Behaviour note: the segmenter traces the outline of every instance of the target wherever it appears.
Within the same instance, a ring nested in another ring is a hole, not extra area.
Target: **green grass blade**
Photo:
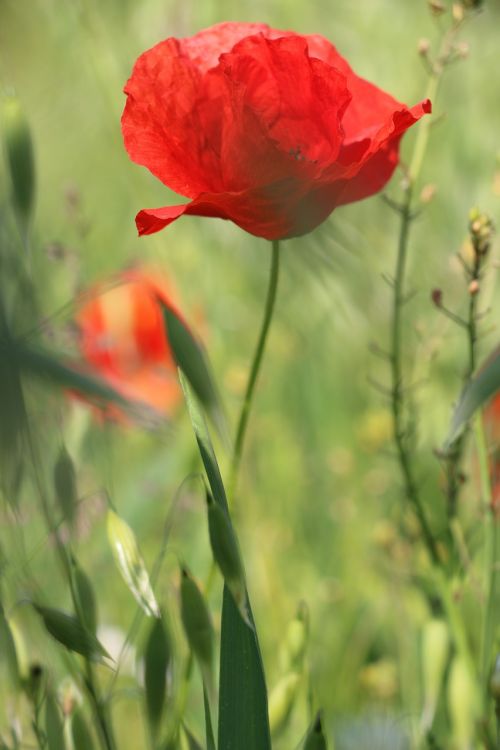
[[[210,710],[210,706],[208,698],[207,689],[205,684],[203,688],[204,708],[205,719],[206,739],[206,750],[216,750],[216,746],[215,741]]]
[[[445,449],[450,447],[453,442],[459,437],[468,422],[477,410],[485,404],[500,388],[500,346],[490,356],[477,373],[464,388],[454,412],[445,444]]]
[[[247,595],[248,616],[252,627],[244,622],[229,590],[225,585],[223,601],[221,637],[219,700],[218,750],[271,750],[266,684],[261,654],[249,599]],[[228,507],[224,487],[206,423],[191,393],[187,378],[180,372],[180,378],[193,427],[214,500],[228,513]]]

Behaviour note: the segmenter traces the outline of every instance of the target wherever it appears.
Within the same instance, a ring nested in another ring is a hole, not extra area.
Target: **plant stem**
[[[393,310],[391,340],[391,401],[394,437],[400,466],[404,481],[406,496],[417,516],[428,552],[434,564],[439,565],[440,560],[435,542],[422,505],[412,467],[410,451],[408,447],[408,438],[404,412],[404,404],[402,384],[402,310],[405,293],[404,284],[408,246],[409,232],[411,220],[411,208],[412,190],[409,186],[406,191],[405,200],[401,208],[401,220],[394,285]]]
[[[464,431],[452,447],[446,461],[447,490],[446,491],[448,517],[451,524],[456,515],[458,499],[462,482],[460,469],[467,438],[467,431]],[[472,292],[469,296],[469,307],[466,328],[468,347],[468,361],[464,377],[464,386],[469,382],[475,370],[476,366],[477,320],[477,301],[478,295]],[[468,275],[468,282],[478,281],[480,276],[481,262],[481,255],[475,251],[474,264]]]
[[[247,384],[246,391],[238,423],[230,474],[228,502],[232,502],[235,494],[239,468],[241,460],[246,432],[248,420],[251,409],[255,388],[261,366],[269,329],[275,305],[279,274],[279,241],[273,241],[272,248],[271,267],[263,320],[259,337],[257,343]]]

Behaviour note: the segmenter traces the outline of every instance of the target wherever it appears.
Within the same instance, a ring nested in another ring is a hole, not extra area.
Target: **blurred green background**
[[[407,586],[414,554],[398,534],[397,525],[403,512],[398,469],[390,454],[390,420],[383,397],[368,383],[372,378],[387,383],[386,365],[370,351],[371,344],[387,345],[391,293],[381,274],[392,273],[399,219],[379,197],[340,209],[312,235],[284,243],[278,305],[245,449],[236,518],[270,686],[280,678],[279,640],[299,601],[306,600],[311,612],[310,681],[315,703],[324,706],[329,725],[339,728],[355,715],[383,717],[369,737],[373,749],[377,730],[384,748],[391,732],[408,732],[420,709],[418,631],[427,614],[423,600]],[[123,86],[139,53],[167,36],[185,36],[222,20],[257,21],[303,33],[322,33],[334,43],[356,71],[410,105],[425,97],[426,72],[416,50],[419,38],[428,38],[435,49],[441,22],[432,18],[425,0],[347,0],[280,3],[275,0],[140,0],[0,0],[0,84],[19,95],[32,126],[37,166],[37,196],[32,262],[40,282],[40,303],[60,344],[72,309],[53,315],[81,289],[137,260],[158,262],[175,281],[188,319],[203,311],[206,344],[234,426],[262,313],[270,253],[266,243],[223,221],[185,218],[158,235],[137,239],[133,217],[139,208],[172,204],[176,197],[144,169],[128,161],[120,134]],[[431,289],[442,288],[447,306],[464,312],[468,301],[462,271],[454,256],[466,238],[468,210],[476,204],[498,220],[500,197],[500,89],[497,81],[500,5],[494,1],[463,29],[462,40],[470,45],[470,55],[448,71],[434,111],[438,114],[420,183],[436,186],[436,195],[415,224],[411,244],[410,286],[417,292],[407,307],[406,347],[413,353],[407,375],[417,389],[420,474],[437,528],[440,522],[439,464],[433,453],[442,441],[465,366],[466,343],[461,332],[431,306]],[[192,434],[183,408],[160,435],[93,425],[84,411],[68,414],[63,435],[78,459],[81,495],[90,497],[78,554],[96,585],[102,623],[125,630],[135,606],[113,565],[96,492],[106,486],[123,517],[135,528],[148,564],[158,552],[162,522],[184,477],[197,466]],[[169,609],[176,609],[177,556],[185,560],[202,579],[210,559],[200,487],[191,482],[182,491],[158,593]],[[41,566],[54,607],[68,604],[41,527],[26,510],[26,531],[34,563]],[[492,309],[483,323],[482,353],[487,354],[499,341],[494,257],[484,287],[483,305]],[[140,704],[127,696],[117,704],[117,728],[127,747],[141,747]],[[47,456],[54,459],[61,432],[61,404],[56,398],[33,405],[47,437]],[[289,734],[282,738],[282,748],[294,747],[306,725],[304,695]],[[34,625],[29,658],[46,659],[46,641]],[[472,521],[478,511],[473,480],[462,497]],[[200,729],[198,684],[189,705],[193,724]],[[9,187],[3,171],[0,196],[5,214]],[[387,191],[397,199],[401,175],[397,173]],[[404,138],[403,158],[411,152],[414,132]],[[338,747],[365,747],[360,738]],[[6,723],[8,710],[0,707],[0,727]]]

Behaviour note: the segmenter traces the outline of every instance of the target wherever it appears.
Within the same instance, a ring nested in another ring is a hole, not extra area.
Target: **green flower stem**
[[[233,502],[235,493],[240,463],[241,461],[245,437],[255,389],[261,366],[269,329],[275,305],[279,274],[279,241],[273,241],[272,246],[271,268],[263,321],[252,364],[237,428],[230,474],[228,502]]]

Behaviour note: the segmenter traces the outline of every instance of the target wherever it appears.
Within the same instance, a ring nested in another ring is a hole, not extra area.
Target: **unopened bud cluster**
[[[473,208],[469,215],[469,228],[470,236],[474,251],[476,255],[482,257],[486,255],[490,249],[494,231],[494,226],[490,217],[486,214],[480,212],[478,208]]]

